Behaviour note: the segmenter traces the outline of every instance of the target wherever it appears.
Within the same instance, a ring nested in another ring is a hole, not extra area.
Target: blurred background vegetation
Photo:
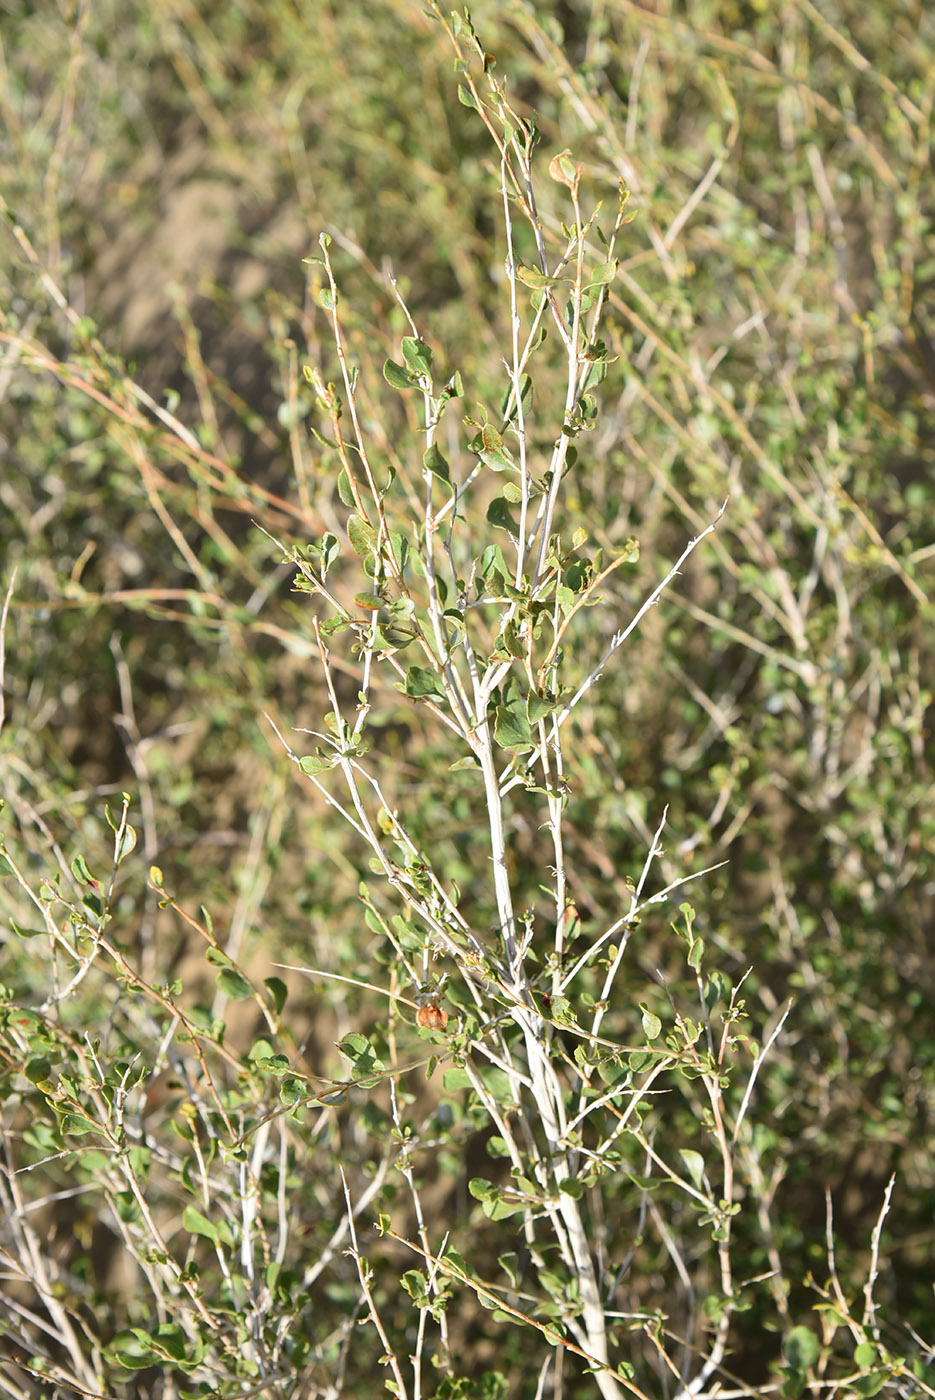
[[[778,1172],[775,1215],[794,1319],[814,1301],[805,1280],[825,1267],[826,1190],[832,1194],[841,1275],[859,1279],[888,1178],[897,1177],[883,1242],[880,1286],[897,1331],[931,1332],[935,1121],[935,791],[932,757],[935,561],[935,204],[932,179],[935,11],[920,3],[567,0],[477,4],[471,16],[520,110],[538,113],[542,165],[567,146],[583,166],[586,197],[613,205],[622,178],[634,208],[604,330],[613,359],[565,503],[609,556],[635,535],[641,558],[614,576],[574,640],[584,677],[614,632],[729,495],[729,511],[582,712],[574,740],[569,854],[584,940],[624,907],[666,805],[665,878],[724,864],[691,886],[699,926],[727,981],[739,981],[759,1033],[795,998],[776,1059],[759,1084]],[[190,930],[145,882],[156,863],[179,904],[210,909],[221,944],[261,977],[289,961],[357,977],[383,954],[356,901],[365,857],[319,798],[298,784],[268,726],[316,728],[324,704],[306,599],[274,541],[301,546],[343,518],[301,365],[337,377],[333,347],[304,260],[327,229],[372,443],[403,482],[416,481],[421,459],[414,419],[379,374],[406,327],[387,275],[391,271],[444,372],[461,371],[468,404],[498,405],[508,331],[497,173],[482,123],[457,98],[450,46],[440,26],[414,0],[302,5],[286,0],[159,0],[155,5],[4,1],[0,79],[0,457],[0,582],[10,587],[0,764],[5,839],[33,861],[109,863],[104,805],[130,792],[140,845],[123,871],[115,939],[147,978],[215,993]],[[482,811],[468,786],[447,778],[444,741],[387,690],[380,717],[393,790],[417,839],[433,846],[479,929],[491,924]],[[358,987],[290,980],[289,1030],[309,1063],[337,1075],[336,1038],[387,1016]],[[351,1111],[321,1130],[296,1197],[310,1248],[333,1228],[336,1156],[367,1174],[383,1126]],[[109,1238],[90,1196],[56,1217],[60,1252],[102,1297],[115,1295]],[[634,998],[663,1006],[674,955],[669,913],[634,937]],[[20,1001],[49,976],[32,943],[10,933],[3,910],[3,984]],[[739,1321],[732,1370],[763,1385],[777,1356],[758,1313]],[[512,840],[515,885],[535,907],[542,834],[520,800]],[[468,1212],[460,1153],[481,1151],[464,1122],[434,1184],[439,1212]],[[476,1309],[458,1322],[479,1368],[509,1366],[509,1347]],[[347,1302],[340,1259],[317,1294],[316,1346]],[[377,1340],[356,1341],[345,1384],[378,1395]],[[621,1307],[670,1306],[650,1263]],[[129,1016],[91,979],[81,1015]],[[771,1257],[752,1231],[747,1274],[768,1271]],[[53,1190],[55,1166],[28,1189]]]

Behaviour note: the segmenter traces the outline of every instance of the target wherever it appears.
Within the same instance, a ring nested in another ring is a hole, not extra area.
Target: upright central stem
[[[567,1149],[562,1144],[562,1088],[542,1040],[541,1027],[517,953],[516,924],[506,860],[506,846],[502,802],[496,769],[490,721],[486,718],[476,731],[476,751],[484,776],[499,927],[509,983],[514,999],[512,1014],[523,1033],[535,1107],[546,1143],[558,1209],[565,1226],[574,1259],[574,1269],[581,1301],[584,1342],[593,1360],[607,1364],[607,1338],[604,1312],[584,1224],[576,1198],[560,1189],[571,1175]],[[620,1400],[624,1392],[611,1372],[598,1371],[595,1378],[603,1400]]]

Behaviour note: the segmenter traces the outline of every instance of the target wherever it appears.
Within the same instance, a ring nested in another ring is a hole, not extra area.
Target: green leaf
[[[704,940],[701,938],[696,938],[692,944],[689,953],[687,961],[690,968],[697,972],[701,967],[705,950]]]
[[[815,1364],[818,1359],[820,1349],[818,1339],[809,1327],[802,1325],[793,1328],[783,1339],[782,1348],[783,1357],[792,1371],[804,1372]]]
[[[29,1059],[24,1068],[25,1077],[32,1083],[37,1085],[49,1079],[51,1068],[51,1062],[43,1056],[36,1056]]]
[[[354,497],[346,469],[343,467],[338,477],[338,491],[339,497],[345,506],[351,507],[355,504]]]
[[[720,971],[715,970],[708,975],[704,988],[705,1005],[710,1010],[720,1001],[729,1002],[732,985]]]
[[[415,613],[415,604],[411,598],[398,598],[387,604],[388,615],[396,624],[403,624],[411,621]],[[365,697],[361,696],[361,704]]]
[[[59,1125],[60,1130],[63,1135],[71,1135],[82,1136],[92,1132],[100,1134],[102,1130],[101,1125],[81,1114],[67,1113],[62,1115]]]
[[[382,1073],[384,1069],[383,1062],[376,1053],[370,1041],[361,1032],[352,1032],[335,1045],[340,1053],[352,1063],[356,1077]]]
[[[48,936],[48,929],[32,929],[21,926],[15,921],[11,919],[9,921],[10,926],[16,935],[21,938],[30,938],[44,936]]]
[[[443,615],[449,626],[448,642],[449,646],[457,645],[463,640],[465,633],[465,622],[463,614],[455,607],[444,611]]]
[[[488,522],[495,526],[506,530],[514,539],[518,539],[519,529],[510,512],[509,506],[504,497],[498,496],[491,501],[488,507],[486,515]]]
[[[458,99],[461,104],[473,110],[479,110],[477,102],[471,92],[463,85],[459,84],[457,91]]]
[[[856,1394],[865,1397],[871,1397],[877,1395],[884,1387],[890,1378],[890,1373],[888,1369],[882,1369],[865,1376],[859,1377],[851,1383],[853,1389]]]
[[[335,754],[330,756],[305,756],[299,760],[299,769],[308,776],[316,776],[321,773],[332,769],[338,761],[338,756]]]
[[[537,268],[520,265],[516,268],[519,279],[526,285],[534,290],[543,290],[557,286],[567,278],[547,275]]]
[[[7,876],[14,874],[14,868],[8,859],[4,854],[0,853],[0,877]]]
[[[390,625],[379,625],[374,632],[374,645],[378,651],[388,651],[404,649],[410,645],[414,639],[414,633],[410,630],[406,630]]]
[[[514,465],[513,460],[506,448],[501,433],[490,423],[483,425],[479,435],[480,439],[479,454],[484,461],[498,469]]]
[[[695,1187],[700,1189],[702,1185],[704,1169],[704,1157],[696,1151],[689,1149],[680,1149],[679,1153],[687,1169]]]
[[[535,724],[554,712],[558,707],[558,701],[531,692],[526,703],[527,716],[531,724]]]
[[[404,336],[401,345],[403,355],[409,370],[417,376],[427,378],[431,378],[431,367],[432,351],[422,340],[411,336]]]
[[[509,571],[507,567],[501,545],[493,544],[485,547],[480,559],[480,575],[485,578],[493,572],[498,573],[504,578],[509,577]]]
[[[657,1178],[651,1177],[641,1177],[627,1170],[624,1175],[640,1190],[646,1192],[658,1189],[663,1183]]]
[[[594,269],[591,274],[587,285],[600,285],[610,283],[614,278],[616,274],[618,264],[616,259],[613,259],[600,265]]]
[[[446,484],[450,484],[450,471],[449,464],[434,442],[423,455],[423,463],[426,469]]]
[[[662,1028],[662,1023],[659,1017],[647,1009],[644,1003],[640,1003],[640,1007],[642,1014],[642,1028],[648,1040],[654,1040],[661,1034]]]
[[[73,874],[78,881],[82,883],[90,883],[93,879],[89,869],[83,856],[80,854],[76,855],[71,864],[71,869]]]
[[[122,1223],[135,1224],[142,1220],[142,1213],[136,1198],[131,1191],[117,1193],[114,1197],[114,1204],[117,1216]],[[88,1160],[86,1154],[83,1159],[84,1170],[88,1171]]]
[[[406,536],[399,532],[391,530],[389,538],[393,552],[401,568],[405,568],[409,559],[410,549],[409,541]]]
[[[419,1305],[428,1302],[427,1279],[421,1271],[413,1269],[408,1271],[401,1276],[400,1283],[407,1294]]]
[[[556,1301],[562,1302],[566,1296],[566,1287],[564,1278],[560,1275],[549,1270],[540,1268],[537,1273],[538,1281]]]
[[[552,1018],[556,1023],[571,1026],[577,1025],[577,1021],[573,1005],[567,997],[556,995],[551,998],[551,1006]]]
[[[322,537],[319,547],[319,554],[321,566],[322,578],[326,576],[331,566],[340,555],[340,543],[336,535],[331,532],[326,532]]]
[[[119,835],[113,855],[118,865],[129,855],[131,851],[136,850],[136,831],[128,822]]]
[[[530,725],[524,712],[511,709],[500,705],[495,711],[494,738],[500,746],[514,752],[526,752],[534,747]]]
[[[215,1244],[219,1243],[219,1233],[214,1224],[192,1205],[187,1205],[183,1212],[182,1223],[183,1227],[188,1233],[207,1238]]]
[[[484,1213],[489,1219],[496,1220],[504,1219],[526,1208],[525,1202],[505,1199],[499,1187],[483,1178],[475,1177],[468,1182],[470,1194],[482,1203]]]
[[[142,1345],[134,1333],[128,1332],[117,1335],[107,1353],[119,1367],[129,1371],[145,1369],[152,1365],[152,1351],[149,1345]]]
[[[373,528],[357,514],[349,516],[347,523],[347,534],[352,547],[357,555],[363,557],[373,554],[376,550],[377,536]]]
[[[233,968],[225,967],[220,970],[216,979],[219,990],[233,1000],[245,1000],[253,995],[253,991],[250,985],[242,975]]]
[[[177,1323],[161,1323],[154,1328],[151,1333],[147,1334],[140,1329],[133,1328],[134,1332],[141,1340],[148,1336],[154,1351],[164,1353],[173,1360],[182,1361],[186,1358],[185,1335]]]
[[[411,666],[405,675],[404,693],[412,698],[423,698],[430,697],[445,700],[445,692],[442,682],[434,671],[428,668],[417,666]]]
[[[630,1070],[615,1057],[612,1057],[598,1061],[598,1074],[604,1083],[612,1086],[628,1079]]]
[[[498,639],[498,646],[510,656],[517,659],[522,658],[525,654],[525,648],[522,641],[519,637],[514,623],[508,622],[504,627]]]
[[[404,390],[418,385],[418,377],[411,371],[388,358],[383,364],[383,376],[387,383],[399,390]]]
[[[494,1221],[505,1219],[528,1208],[522,1201],[509,1201],[501,1197],[491,1198],[483,1203],[484,1214],[490,1219]],[[488,1304],[482,1296],[479,1300],[484,1306],[495,1307],[493,1303]]]
[[[277,1014],[281,1013],[288,995],[288,988],[283,980],[275,976],[264,979],[264,984],[268,990],[271,1001]]]
[[[280,1099],[285,1105],[292,1106],[307,1096],[307,1086],[302,1080],[294,1076],[288,1076],[281,1081],[280,1088]]]

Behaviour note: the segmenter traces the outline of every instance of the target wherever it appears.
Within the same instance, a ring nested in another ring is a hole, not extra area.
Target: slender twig
[[[575,707],[590,689],[601,674],[609,660],[632,633],[649,610],[658,600],[669,584],[678,574],[682,566],[702,540],[714,531],[728,505],[726,500],[712,522],[687,545],[670,571],[652,591],[626,627],[615,633],[603,656],[558,715],[557,723],[563,725]]]

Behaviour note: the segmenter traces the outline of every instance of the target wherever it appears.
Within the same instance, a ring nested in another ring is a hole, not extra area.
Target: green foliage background
[[[461,372],[466,405],[498,411],[509,331],[497,157],[475,112],[458,101],[451,45],[436,19],[409,0],[367,6],[170,0],[153,6],[10,3],[3,17],[0,273],[0,558],[9,600],[0,759],[5,848],[28,884],[53,883],[78,912],[90,889],[75,856],[106,886],[124,791],[139,838],[115,880],[109,936],[120,957],[57,1000],[73,972],[41,937],[22,882],[0,885],[7,1166],[47,1232],[66,1312],[94,1314],[110,1395],[156,1395],[166,1376],[144,1346],[134,1366],[118,1338],[153,1321],[137,1273],[121,1274],[121,1197],[101,1151],[61,1156],[63,1101],[48,1086],[85,1063],[81,1036],[93,1026],[112,1079],[152,1095],[176,1004],[215,1038],[227,1112],[247,1134],[282,1088],[257,1041],[314,1077],[344,1078],[336,1040],[372,1033],[388,1064],[417,1059],[426,1047],[365,984],[392,985],[392,950],[357,898],[367,852],[287,764],[265,714],[294,745],[326,708],[307,596],[294,590],[287,553],[344,526],[327,426],[300,369],[339,374],[312,258],[326,229],[372,450],[397,476],[399,512],[418,487],[421,453],[416,407],[381,377],[408,328],[385,272],[390,269],[443,375]],[[610,361],[558,522],[613,558],[635,536],[640,556],[612,575],[565,642],[579,679],[728,496],[726,515],[580,709],[569,775],[568,859],[583,945],[625,906],[666,808],[659,885],[711,868],[689,888],[710,971],[743,989],[750,1035],[762,1042],[791,998],[794,1006],[756,1090],[758,1146],[774,1172],[770,1236],[752,1208],[737,1219],[745,1278],[783,1268],[784,1302],[764,1285],[735,1320],[729,1371],[756,1394],[790,1361],[781,1338],[806,1323],[827,1279],[826,1191],[833,1202],[838,1275],[859,1308],[872,1232],[894,1172],[877,1288],[892,1356],[923,1355],[912,1336],[931,1338],[935,1126],[933,673],[935,336],[932,165],[935,17],[923,4],[519,3],[475,5],[471,19],[519,111],[538,114],[540,167],[568,147],[582,167],[585,199],[613,208],[623,178],[633,205],[603,326]],[[287,1184],[295,1231],[273,1286],[293,1334],[296,1393],[382,1394],[381,1340],[355,1326],[356,1268],[331,1242],[344,1210],[338,1162],[360,1194],[380,1180],[360,1232],[380,1210],[408,1209],[398,1175],[379,1166],[391,1123],[380,1094],[307,1113],[303,1150],[269,1173],[271,1200]],[[447,734],[387,686],[371,718],[388,795],[452,882],[473,928],[492,926],[483,807],[465,775],[448,773]],[[479,1274],[490,1278],[510,1240],[466,1188],[492,1166],[482,1113],[419,1077],[405,1083],[419,1174],[441,1229],[476,1231]],[[672,1213],[699,1296],[688,1303],[663,1233],[640,1214],[637,1147],[604,1204],[638,1256],[615,1301],[621,1314],[701,1315],[717,1290],[710,1236]],[[501,1371],[518,1397],[537,1394],[519,1333],[466,1295],[448,1309],[464,1377],[437,1381],[437,1394],[496,1394]],[[677,898],[634,933],[624,1028],[640,1002],[665,1021],[697,991],[676,935]],[[181,1229],[186,1096],[171,1075],[149,1104],[153,1194]],[[534,795],[516,800],[510,872],[519,904],[540,909],[544,848]],[[403,1353],[413,1328],[411,1253],[369,1242],[381,1303]],[[701,1112],[689,1095],[653,1126],[658,1144],[696,1145]],[[0,1343],[10,1384],[44,1395],[23,1362],[22,1317]],[[233,963],[251,979],[287,978],[289,1002],[267,983],[265,1018],[232,976]],[[561,401],[561,361],[545,349],[533,402]],[[557,238],[565,192],[542,176],[543,221]],[[208,1254],[201,1275],[235,1313],[238,1292]],[[445,451],[463,476],[469,438],[451,414]],[[595,1393],[569,1358],[567,1394]],[[296,963],[333,976],[303,980],[277,966]],[[874,1367],[861,1393],[898,1382]],[[343,677],[352,698],[360,675],[348,651]],[[634,1327],[633,1355],[648,1364],[652,1349]],[[0,1287],[27,1307],[14,1270]],[[164,996],[141,1001],[134,975]]]

